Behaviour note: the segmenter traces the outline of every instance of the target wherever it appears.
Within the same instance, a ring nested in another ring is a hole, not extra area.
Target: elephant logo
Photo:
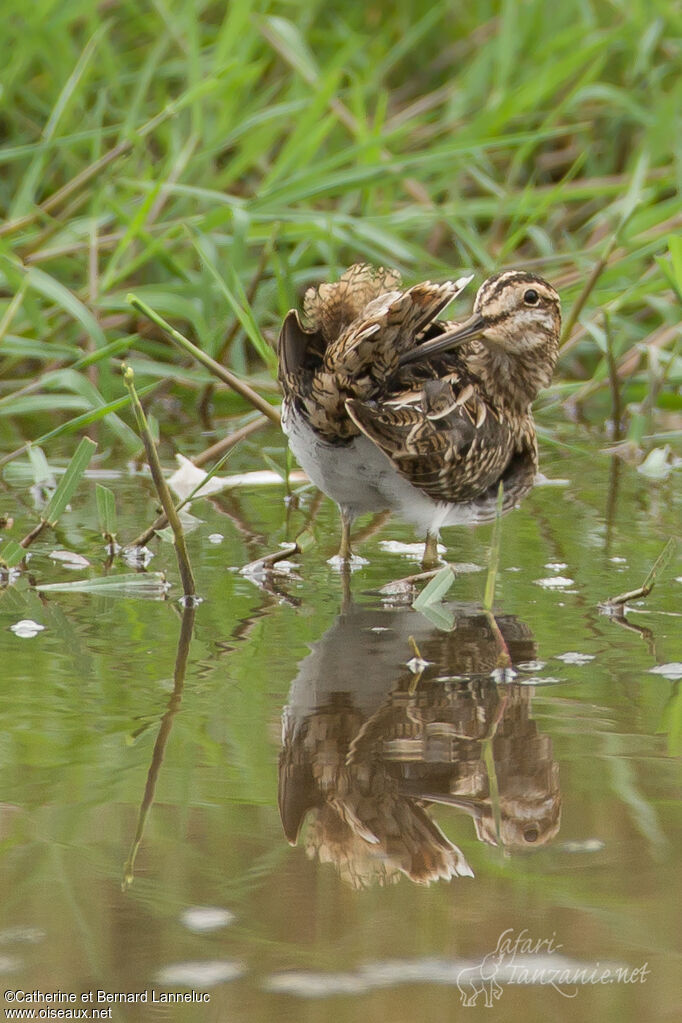
[[[470,1007],[475,1005],[479,995],[483,993],[486,1007],[493,1007],[494,1000],[499,999],[503,992],[503,988],[495,979],[498,969],[504,958],[504,953],[497,949],[489,953],[476,965],[462,968],[459,972],[457,978],[457,985],[460,993],[463,1006]]]

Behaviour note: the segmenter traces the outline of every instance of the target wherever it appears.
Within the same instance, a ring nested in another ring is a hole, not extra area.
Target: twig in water
[[[195,605],[188,604],[184,607],[174,670],[174,688],[161,721],[148,772],[144,793],[139,810],[136,831],[124,869],[122,890],[126,891],[133,884],[135,862],[143,836],[147,818],[154,800],[157,781],[174,718],[181,706],[187,663],[195,614]]]
[[[643,584],[637,589],[623,593],[615,597],[607,599],[601,606],[608,610],[616,611],[622,614],[623,606],[629,601],[640,598],[645,598],[650,594],[659,575],[668,565],[676,550],[677,542],[676,537],[671,537],[654,563]]]
[[[243,567],[239,572],[243,575],[253,575],[269,571],[279,562],[301,553],[301,546],[295,541],[283,548],[259,558]]]
[[[129,392],[138,427],[144,446],[153,481],[166,516],[173,532],[177,559],[185,597],[194,597],[196,593],[195,583],[187,551],[183,529],[171,495],[164,477],[154,442],[141,404],[134,386],[134,373],[130,367],[124,367],[124,380]]]
[[[176,513],[180,512],[222,467],[227,460],[232,450],[240,440],[242,431],[238,431],[228,439],[232,441],[229,445],[223,444],[222,449],[222,457],[215,463],[210,472],[206,474],[188,495],[181,500],[174,506]],[[148,527],[131,542],[130,547],[143,547],[151,540],[156,532],[166,527],[169,521],[166,513],[162,512]],[[193,463],[198,468],[199,462],[197,458]],[[219,445],[215,444],[210,450],[218,449]]]
[[[242,440],[266,426],[268,421],[265,417],[261,416],[253,420],[209,447],[191,459],[195,466],[201,467],[214,459],[219,458]]]

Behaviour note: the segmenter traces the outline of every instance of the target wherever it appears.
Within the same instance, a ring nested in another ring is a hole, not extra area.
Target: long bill
[[[454,330],[446,332],[438,337],[423,343],[408,351],[401,356],[399,361],[400,365],[423,360],[450,350],[467,340],[480,334],[485,327],[485,321],[480,314],[476,313]]]

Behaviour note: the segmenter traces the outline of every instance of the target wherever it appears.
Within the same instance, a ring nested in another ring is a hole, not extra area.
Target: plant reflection
[[[136,858],[143,838],[146,822],[154,801],[158,777],[164,759],[166,747],[173,725],[174,719],[181,705],[188,660],[197,605],[188,602],[183,609],[173,678],[174,686],[165,711],[161,719],[157,736],[153,749],[144,792],[139,809],[136,830],[125,866],[121,890],[125,891],[133,885]]]
[[[279,806],[285,837],[295,845],[307,817],[305,846],[309,856],[334,864],[342,878],[356,887],[395,882],[402,873],[418,884],[474,874],[460,849],[449,840],[430,816],[428,806],[436,802],[459,808],[472,817],[479,840],[509,852],[546,845],[559,831],[561,803],[558,766],[553,759],[551,740],[540,732],[531,715],[532,686],[497,682],[501,650],[506,647],[515,666],[534,660],[536,648],[530,629],[514,615],[491,616],[471,605],[451,605],[455,625],[449,633],[438,631],[413,609],[378,609],[350,605],[301,663],[283,714],[283,741],[279,771]],[[423,660],[409,664],[411,636]]]

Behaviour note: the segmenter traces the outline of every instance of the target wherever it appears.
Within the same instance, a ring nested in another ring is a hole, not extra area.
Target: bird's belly
[[[476,523],[494,517],[495,501],[450,503],[436,501],[415,487],[398,473],[391,461],[372,441],[362,434],[345,444],[332,444],[320,437],[301,414],[285,403],[282,424],[294,455],[313,483],[352,517],[365,513],[390,509],[422,532],[437,532],[444,525]]]
[[[282,425],[289,439],[289,445],[294,455],[313,483],[340,506],[346,508],[351,515],[384,510],[393,506],[385,491],[385,478],[396,473],[389,459],[364,436],[359,436],[344,444],[333,444],[321,438],[295,409],[284,407]]]

